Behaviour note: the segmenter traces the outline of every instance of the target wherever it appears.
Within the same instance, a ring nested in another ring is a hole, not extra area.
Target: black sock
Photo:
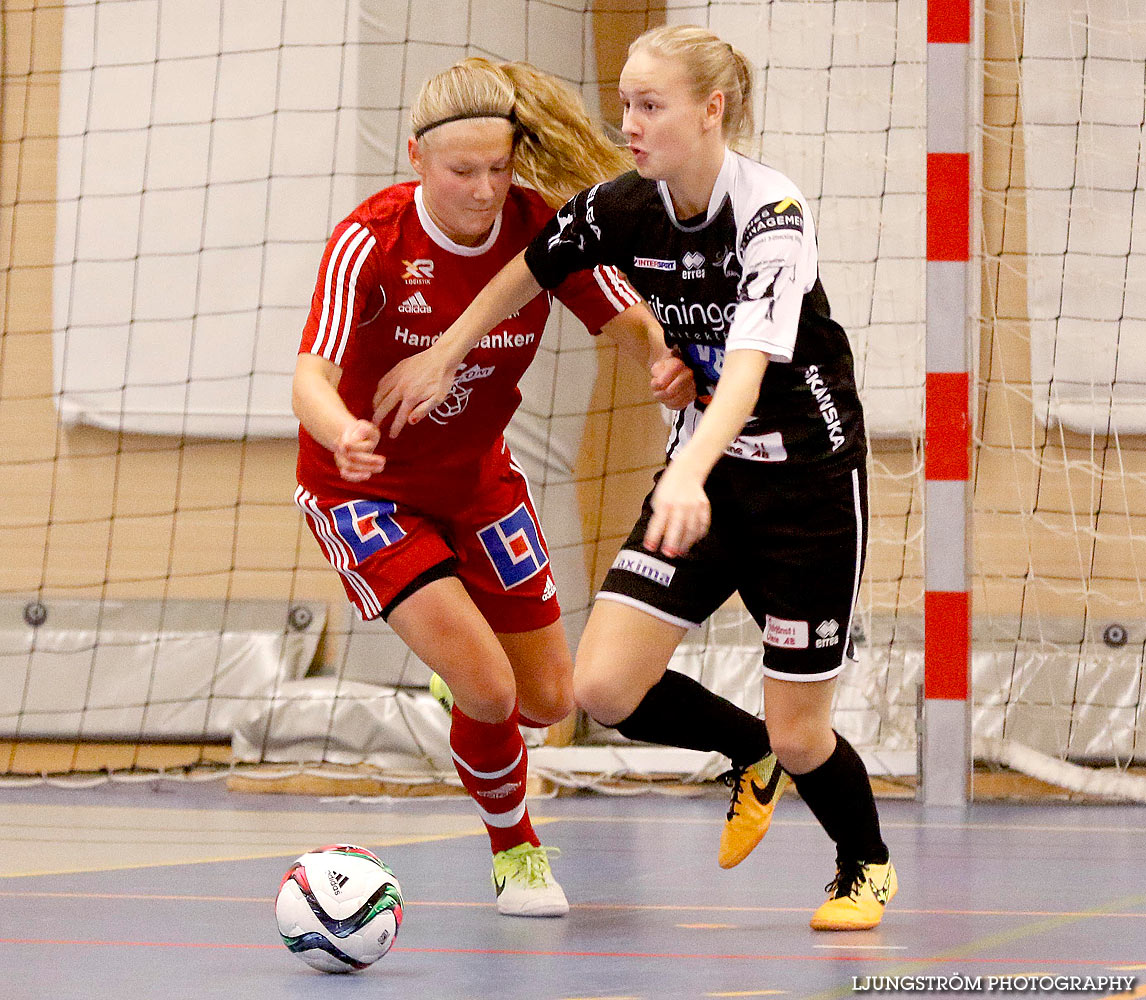
[[[748,766],[769,753],[770,745],[764,722],[712,692],[696,681],[676,671],[667,670],[662,678],[650,689],[634,711],[614,727],[630,740],[706,751],[715,750],[729,757],[735,766]]]
[[[837,733],[835,750],[824,763],[806,774],[792,776],[796,789],[836,845],[838,860],[884,863],[888,860],[888,850],[881,837],[877,810],[868,775],[861,759],[852,746]]]

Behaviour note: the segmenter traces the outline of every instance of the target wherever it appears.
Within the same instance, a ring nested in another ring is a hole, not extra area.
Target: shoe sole
[[[537,918],[557,918],[566,916],[569,911],[568,905],[564,908],[548,907],[530,910],[504,910],[499,907],[499,914],[512,917]]]
[[[820,931],[856,931],[873,929],[881,924],[882,914],[874,922],[854,923],[814,921],[810,922],[810,926],[813,930]]]
[[[873,929],[879,925],[886,910],[886,902],[881,908],[877,917],[872,921],[859,923],[853,922],[816,920],[814,915],[809,925],[815,931],[853,931]],[[897,892],[898,887],[897,882],[888,895],[887,903],[891,902]]]

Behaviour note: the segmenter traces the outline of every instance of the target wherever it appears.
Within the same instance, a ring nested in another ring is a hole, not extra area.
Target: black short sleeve
[[[595,219],[597,186],[581,192],[563,206],[540,233],[532,240],[526,251],[526,262],[538,283],[544,288],[553,289],[574,272],[590,269],[601,262],[601,230]]]

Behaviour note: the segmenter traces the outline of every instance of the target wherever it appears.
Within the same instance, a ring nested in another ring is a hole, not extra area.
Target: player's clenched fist
[[[342,478],[350,482],[361,482],[382,471],[386,461],[385,456],[373,453],[381,438],[379,428],[369,421],[357,420],[346,428],[336,441],[333,451],[335,462]]]
[[[676,356],[655,361],[651,367],[650,388],[655,399],[663,405],[672,410],[682,410],[696,398],[696,386],[691,370]]]

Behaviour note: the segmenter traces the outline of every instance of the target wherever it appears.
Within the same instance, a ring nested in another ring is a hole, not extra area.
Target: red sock
[[[450,743],[456,769],[464,786],[476,804],[488,831],[493,852],[497,853],[527,842],[537,847],[540,843],[531,825],[526,806],[527,751],[518,729],[516,713],[504,722],[489,724],[468,717],[455,705],[452,712]]]
[[[517,720],[519,725],[527,728],[540,729],[548,728],[549,724],[544,724],[531,719],[525,716],[518,711],[518,718]]]

